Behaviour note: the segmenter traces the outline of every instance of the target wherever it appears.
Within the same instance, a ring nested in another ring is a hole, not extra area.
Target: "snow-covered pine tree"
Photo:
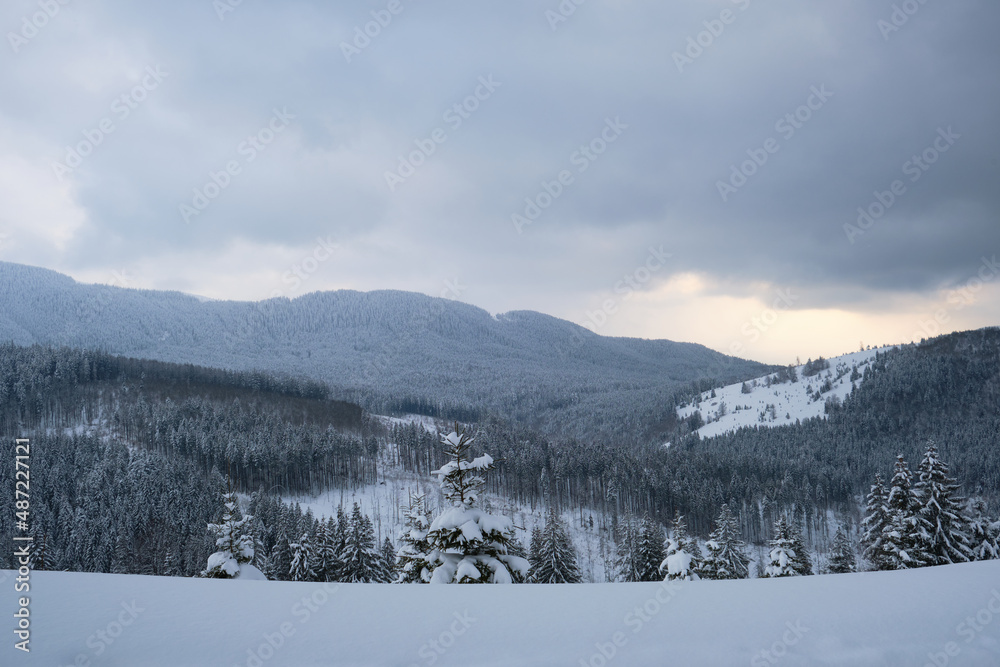
[[[470,451],[474,440],[464,431],[460,433],[457,424],[455,430],[441,438],[450,460],[436,471],[444,496],[452,505],[433,521],[427,536],[431,549],[428,559],[433,568],[431,583],[512,583],[527,575],[529,564],[525,559],[508,553],[508,545],[513,537],[514,529],[512,522],[505,517],[492,515],[477,506],[478,492],[484,480],[479,475],[493,468],[493,459],[487,453],[474,459]]]
[[[377,545],[373,526],[369,517],[361,512],[359,504],[355,502],[352,509],[345,544],[339,558],[343,568],[341,581],[352,583],[368,583],[380,581],[382,574],[380,565],[381,559],[381,553]]]
[[[677,511],[673,520],[671,537],[667,540],[666,555],[659,568],[661,575],[667,580],[685,580],[692,581],[700,578],[697,573],[700,567],[700,563],[697,557],[700,550],[695,539],[688,535],[684,517]]]
[[[288,581],[290,577],[292,558],[290,542],[286,534],[282,531],[277,537],[269,559],[270,569],[268,575],[272,580]]]
[[[919,467],[919,481],[913,486],[916,503],[916,514],[922,529],[920,534],[923,550],[926,554],[928,565],[938,565],[965,562],[973,559],[970,519],[965,512],[965,499],[959,495],[959,485],[948,473],[948,467],[938,456],[936,445],[931,440]]]
[[[884,569],[897,570],[926,566],[929,562],[926,547],[928,539],[918,515],[918,507],[915,501],[911,487],[912,475],[901,453],[897,459],[889,493],[887,498],[888,524],[883,530],[882,547],[884,555]]]
[[[993,521],[988,515],[986,502],[980,498],[970,501],[968,513],[971,517],[971,526],[970,531],[973,554],[973,559],[978,561],[995,559],[1000,558],[1000,521]]]
[[[794,531],[783,515],[776,520],[774,528],[774,537],[769,543],[770,550],[768,556],[768,564],[764,572],[764,576],[769,578],[796,576],[800,576],[802,568],[794,547],[795,540]]]
[[[699,570],[699,575],[704,579],[744,579],[749,577],[749,558],[745,552],[746,545],[742,542],[738,523],[728,506],[724,504],[716,521],[716,527],[706,543],[706,555]]]
[[[379,583],[390,583],[394,582],[397,576],[396,563],[396,549],[387,535],[383,541],[380,554],[380,574]]]
[[[653,521],[647,514],[640,525],[640,532],[637,547],[639,580],[644,582],[661,581],[663,576],[660,572],[660,567],[666,556],[664,548],[665,538],[663,528],[659,523]]]
[[[328,582],[335,581],[339,563],[334,542],[334,534],[336,527],[331,518],[327,520],[319,522],[315,538],[314,548],[316,559],[316,576],[318,581]]]
[[[847,534],[842,525],[837,529],[829,559],[829,572],[833,574],[844,573],[851,573],[856,571],[856,558],[854,546]]]
[[[800,576],[806,576],[813,575],[813,566],[811,557],[809,551],[806,546],[799,526],[794,522],[790,522],[789,527],[792,543],[792,547],[796,555],[794,567]]]
[[[411,495],[408,506],[404,512],[405,522],[398,536],[398,548],[396,556],[397,583],[429,583],[431,575],[431,567],[427,557],[431,549],[427,539],[430,523],[430,514],[426,507],[424,495]]]
[[[641,570],[639,557],[638,544],[640,537],[640,528],[633,519],[629,518],[619,524],[619,541],[616,546],[614,567],[616,580],[623,582],[636,582],[641,581]]]
[[[290,580],[298,582],[309,582],[317,580],[317,571],[318,560],[310,536],[306,533],[300,537],[298,541],[290,545],[292,557],[289,572]]]
[[[580,583],[581,579],[575,551],[566,528],[554,507],[550,506],[547,515],[545,527],[541,532],[539,538],[537,562],[532,567],[528,575],[531,580],[537,583]]]
[[[883,570],[890,569],[888,553],[884,543],[884,531],[890,522],[885,487],[880,473],[876,473],[874,482],[867,497],[867,505],[866,516],[862,524],[864,530],[861,540],[863,555],[873,566],[877,570]]]
[[[249,532],[249,526],[252,520],[251,516],[241,517],[235,492],[230,490],[223,496],[224,510],[221,524],[208,524],[209,531],[217,535],[216,545],[218,550],[209,557],[206,569],[201,573],[201,577],[216,578],[245,578],[264,579],[264,575],[253,565],[255,540]]]

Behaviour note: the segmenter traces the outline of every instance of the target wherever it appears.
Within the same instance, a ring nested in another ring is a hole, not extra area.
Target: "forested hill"
[[[651,425],[671,417],[673,392],[699,381],[731,382],[760,375],[770,370],[761,364],[729,357],[699,345],[666,341],[602,337],[567,321],[532,312],[514,312],[496,317],[481,309],[459,302],[399,291],[313,293],[293,300],[282,298],[258,302],[204,301],[184,294],[81,284],[53,271],[0,262],[0,342],[61,345],[165,361],[242,370],[257,369],[312,378],[329,384],[339,396],[353,400],[373,411],[406,410],[468,418],[484,412],[494,412],[553,432],[584,437],[624,433],[629,440],[650,435]]]

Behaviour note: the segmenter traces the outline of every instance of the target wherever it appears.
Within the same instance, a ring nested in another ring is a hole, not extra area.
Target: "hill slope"
[[[1000,579],[1000,560],[906,571],[735,581],[632,584],[483,586],[402,586],[367,584],[309,584],[39,572],[31,578],[32,652],[23,655],[8,640],[0,651],[4,665],[116,664],[136,666],[263,665],[525,665],[577,667],[581,665],[800,665],[911,666],[929,663],[987,667],[1000,663],[1000,591],[987,585]],[[13,595],[4,597],[2,612],[10,619],[16,603]]]
[[[101,349],[130,356],[242,370],[258,369],[319,379],[372,410],[487,409],[551,429],[570,429],[580,435],[627,430],[636,435],[670,410],[664,408],[675,390],[699,379],[740,380],[768,372],[767,366],[726,356],[696,344],[603,337],[567,321],[524,310],[497,316],[463,303],[399,291],[314,293],[293,300],[273,299],[261,302],[204,301],[184,294],[81,284],[53,271],[0,262],[0,341],[52,344]]]

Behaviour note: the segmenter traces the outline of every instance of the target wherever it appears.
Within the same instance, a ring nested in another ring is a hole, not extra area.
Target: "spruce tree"
[[[790,523],[789,526],[790,535],[792,540],[792,547],[796,556],[794,564],[797,573],[801,576],[806,576],[813,575],[813,567],[811,557],[808,549],[806,548],[802,534],[800,529],[796,523]]]
[[[701,552],[698,548],[697,541],[688,534],[684,517],[677,511],[674,517],[671,536],[668,540],[665,552],[666,556],[662,562],[659,569],[662,576],[667,580],[686,580],[691,581],[700,579],[698,572],[701,565],[697,555]]]
[[[797,576],[801,575],[802,566],[798,561],[798,555],[795,550],[795,536],[792,528],[783,515],[777,519],[774,529],[774,537],[769,543],[770,550],[768,554],[767,566],[763,576],[771,578]]]
[[[901,453],[897,458],[887,502],[889,523],[883,530],[882,548],[884,555],[884,569],[894,570],[921,567],[928,564],[928,555],[925,548],[927,537],[917,513],[917,508],[911,487],[912,475]]]
[[[381,583],[392,583],[397,578],[396,557],[396,549],[387,535],[383,541],[380,556],[380,576],[378,580]]]
[[[577,564],[576,554],[565,526],[554,507],[550,507],[547,516],[545,527],[541,532],[538,550],[537,563],[533,565],[528,575],[530,579],[537,583],[580,583],[581,577]]]
[[[978,498],[970,503],[968,512],[972,519],[970,531],[973,559],[979,561],[995,559],[1000,558],[1000,521],[994,521],[988,516],[986,502]]]
[[[614,567],[616,580],[623,582],[636,582],[641,581],[641,566],[639,558],[638,544],[640,535],[640,529],[630,517],[619,526],[619,540],[616,546]]]
[[[308,534],[303,534],[296,543],[290,545],[292,557],[289,572],[290,580],[298,582],[308,582],[317,580],[317,560],[311,539]]]
[[[716,521],[716,527],[706,543],[706,555],[699,570],[699,575],[704,579],[744,579],[749,577],[749,558],[745,552],[746,545],[741,540],[739,527],[736,519],[732,514],[728,506],[724,504]]]
[[[291,565],[292,561],[291,544],[286,534],[283,532],[278,535],[273,548],[270,559],[270,572],[267,573],[269,578],[276,580],[285,581],[290,580]]]
[[[398,537],[399,546],[396,555],[397,583],[426,583],[430,581],[432,568],[428,559],[431,548],[427,540],[427,535],[430,525],[430,515],[425,505],[425,497],[421,495],[412,495],[404,513],[405,522]]]
[[[315,536],[316,574],[317,580],[326,582],[335,581],[339,563],[337,552],[335,548],[334,539],[335,526],[332,519],[319,522]]]
[[[641,524],[637,548],[639,581],[648,582],[661,581],[660,567],[666,555],[664,549],[665,536],[662,526],[646,515]]]
[[[890,519],[887,504],[887,498],[881,474],[876,473],[874,482],[867,497],[867,509],[866,516],[862,523],[864,530],[861,540],[864,557],[878,570],[890,569],[888,553],[884,543],[884,530],[889,525]]]
[[[919,467],[919,480],[914,488],[917,515],[921,529],[919,537],[929,565],[938,565],[967,562],[973,558],[970,518],[965,514],[965,500],[959,494],[959,485],[948,473],[948,465],[939,459],[936,445],[931,440]]]
[[[356,501],[353,506],[343,549],[339,557],[343,570],[340,580],[349,583],[367,583],[379,581],[383,571],[380,566],[381,554],[376,544],[374,528],[369,517],[361,512],[360,505]]]
[[[834,541],[829,560],[829,572],[833,574],[846,573],[852,573],[856,571],[856,558],[853,544],[842,526],[838,526],[834,539]]]
[[[432,548],[429,559],[433,567],[431,583],[511,583],[522,580],[529,568],[527,560],[508,553],[508,546],[514,535],[514,525],[506,517],[491,515],[478,506],[478,493],[484,481],[479,475],[493,469],[493,458],[487,454],[474,458],[471,451],[473,439],[465,432],[460,433],[456,423],[456,429],[441,439],[450,460],[436,471],[444,496],[451,506],[432,522],[427,538]]]
[[[247,516],[241,518],[235,492],[229,491],[224,497],[224,511],[221,524],[208,524],[209,531],[217,535],[216,545],[218,550],[209,557],[206,569],[200,575],[210,578],[238,578],[243,570],[255,569],[251,564],[254,558],[255,540],[248,530],[253,517]]]

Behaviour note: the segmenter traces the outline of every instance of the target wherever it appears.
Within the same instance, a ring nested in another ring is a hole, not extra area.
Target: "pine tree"
[[[798,559],[798,555],[795,550],[795,532],[783,515],[775,522],[774,537],[769,543],[770,550],[768,556],[768,564],[763,575],[770,578],[796,576],[801,576],[802,566]]]
[[[698,573],[701,565],[698,558],[700,550],[695,539],[688,535],[684,517],[677,511],[674,518],[671,537],[667,540],[666,555],[659,568],[661,575],[667,580],[687,580],[691,581],[700,579]]]
[[[298,582],[309,582],[317,580],[317,560],[310,536],[306,533],[301,536],[297,542],[290,545],[292,557],[289,572],[290,580]]]
[[[660,567],[666,555],[664,549],[664,532],[661,525],[646,516],[641,523],[637,549],[639,581],[648,582],[661,581]]]
[[[640,536],[640,529],[632,519],[627,519],[619,527],[620,539],[616,546],[614,567],[616,580],[624,582],[641,582],[642,570],[639,555],[638,544]]]
[[[218,550],[209,557],[206,569],[201,573],[201,577],[216,578],[238,578],[244,570],[256,570],[251,564],[254,558],[255,541],[249,530],[252,519],[249,515],[241,518],[236,493],[231,490],[224,495],[224,511],[221,524],[208,524],[209,531],[217,535],[216,545]]]
[[[392,583],[397,578],[396,559],[396,549],[387,535],[383,541],[381,549],[379,565],[380,575],[378,579],[379,583]]]
[[[369,517],[361,512],[359,504],[355,501],[352,510],[345,543],[339,558],[343,568],[341,581],[352,583],[367,583],[380,581],[382,574],[380,566],[381,554],[376,543],[374,528]]]
[[[851,573],[856,571],[856,558],[853,544],[842,526],[838,526],[834,539],[834,543],[831,552],[829,560],[829,572],[834,574],[843,573]]]
[[[165,555],[162,568],[163,574],[165,576],[180,576],[180,571],[173,549],[168,549]]]
[[[994,521],[988,516],[986,502],[978,498],[969,503],[969,513],[972,518],[970,533],[974,560],[980,561],[1000,558],[1000,521]]]
[[[704,579],[744,579],[749,577],[749,558],[745,552],[746,545],[741,540],[738,523],[727,505],[723,505],[716,522],[716,527],[706,543],[706,555],[699,570],[699,576]]]
[[[331,519],[319,522],[315,537],[316,574],[317,580],[325,582],[335,581],[339,563],[335,549],[334,538],[335,526]]]
[[[289,581],[292,561],[291,545],[286,534],[282,531],[276,540],[269,560],[270,570],[267,574],[270,579],[284,581]]]
[[[576,553],[564,524],[554,508],[550,506],[545,526],[540,535],[540,543],[537,549],[537,561],[532,567],[527,576],[536,583],[580,583],[581,577],[577,564]]]
[[[889,525],[890,521],[886,494],[881,474],[876,473],[875,480],[867,497],[867,509],[866,516],[863,522],[864,532],[861,539],[864,557],[878,570],[890,569],[888,553],[884,543],[884,530]]]
[[[801,531],[795,523],[790,523],[789,528],[792,544],[792,548],[795,553],[794,566],[797,573],[801,576],[808,576],[813,574],[813,567],[811,557],[809,552],[805,545]]]
[[[901,453],[897,458],[887,502],[889,524],[883,529],[882,548],[884,555],[883,569],[895,570],[921,567],[928,564],[928,556],[925,546],[928,540],[917,512],[917,508],[911,487],[912,476]]]
[[[399,546],[396,555],[397,583],[429,583],[431,575],[431,566],[427,558],[431,548],[427,540],[427,535],[430,525],[430,515],[425,506],[425,497],[421,495],[413,495],[405,512],[405,523],[398,537]]]
[[[973,559],[970,518],[965,513],[965,501],[959,494],[959,485],[948,473],[948,465],[939,459],[936,445],[931,440],[919,467],[919,480],[915,486],[916,514],[920,522],[923,551],[926,555],[928,564],[937,565],[965,562]]]
[[[434,473],[438,476],[443,494],[452,505],[432,522],[427,538],[432,550],[428,559],[433,567],[430,583],[512,583],[526,576],[530,564],[524,559],[508,553],[508,546],[514,535],[514,527],[509,519],[492,515],[477,506],[478,492],[484,481],[478,473],[484,473],[493,468],[493,459],[487,454],[472,459],[471,450],[473,439],[464,432],[460,434],[456,423],[456,429],[441,439],[450,460]]]

